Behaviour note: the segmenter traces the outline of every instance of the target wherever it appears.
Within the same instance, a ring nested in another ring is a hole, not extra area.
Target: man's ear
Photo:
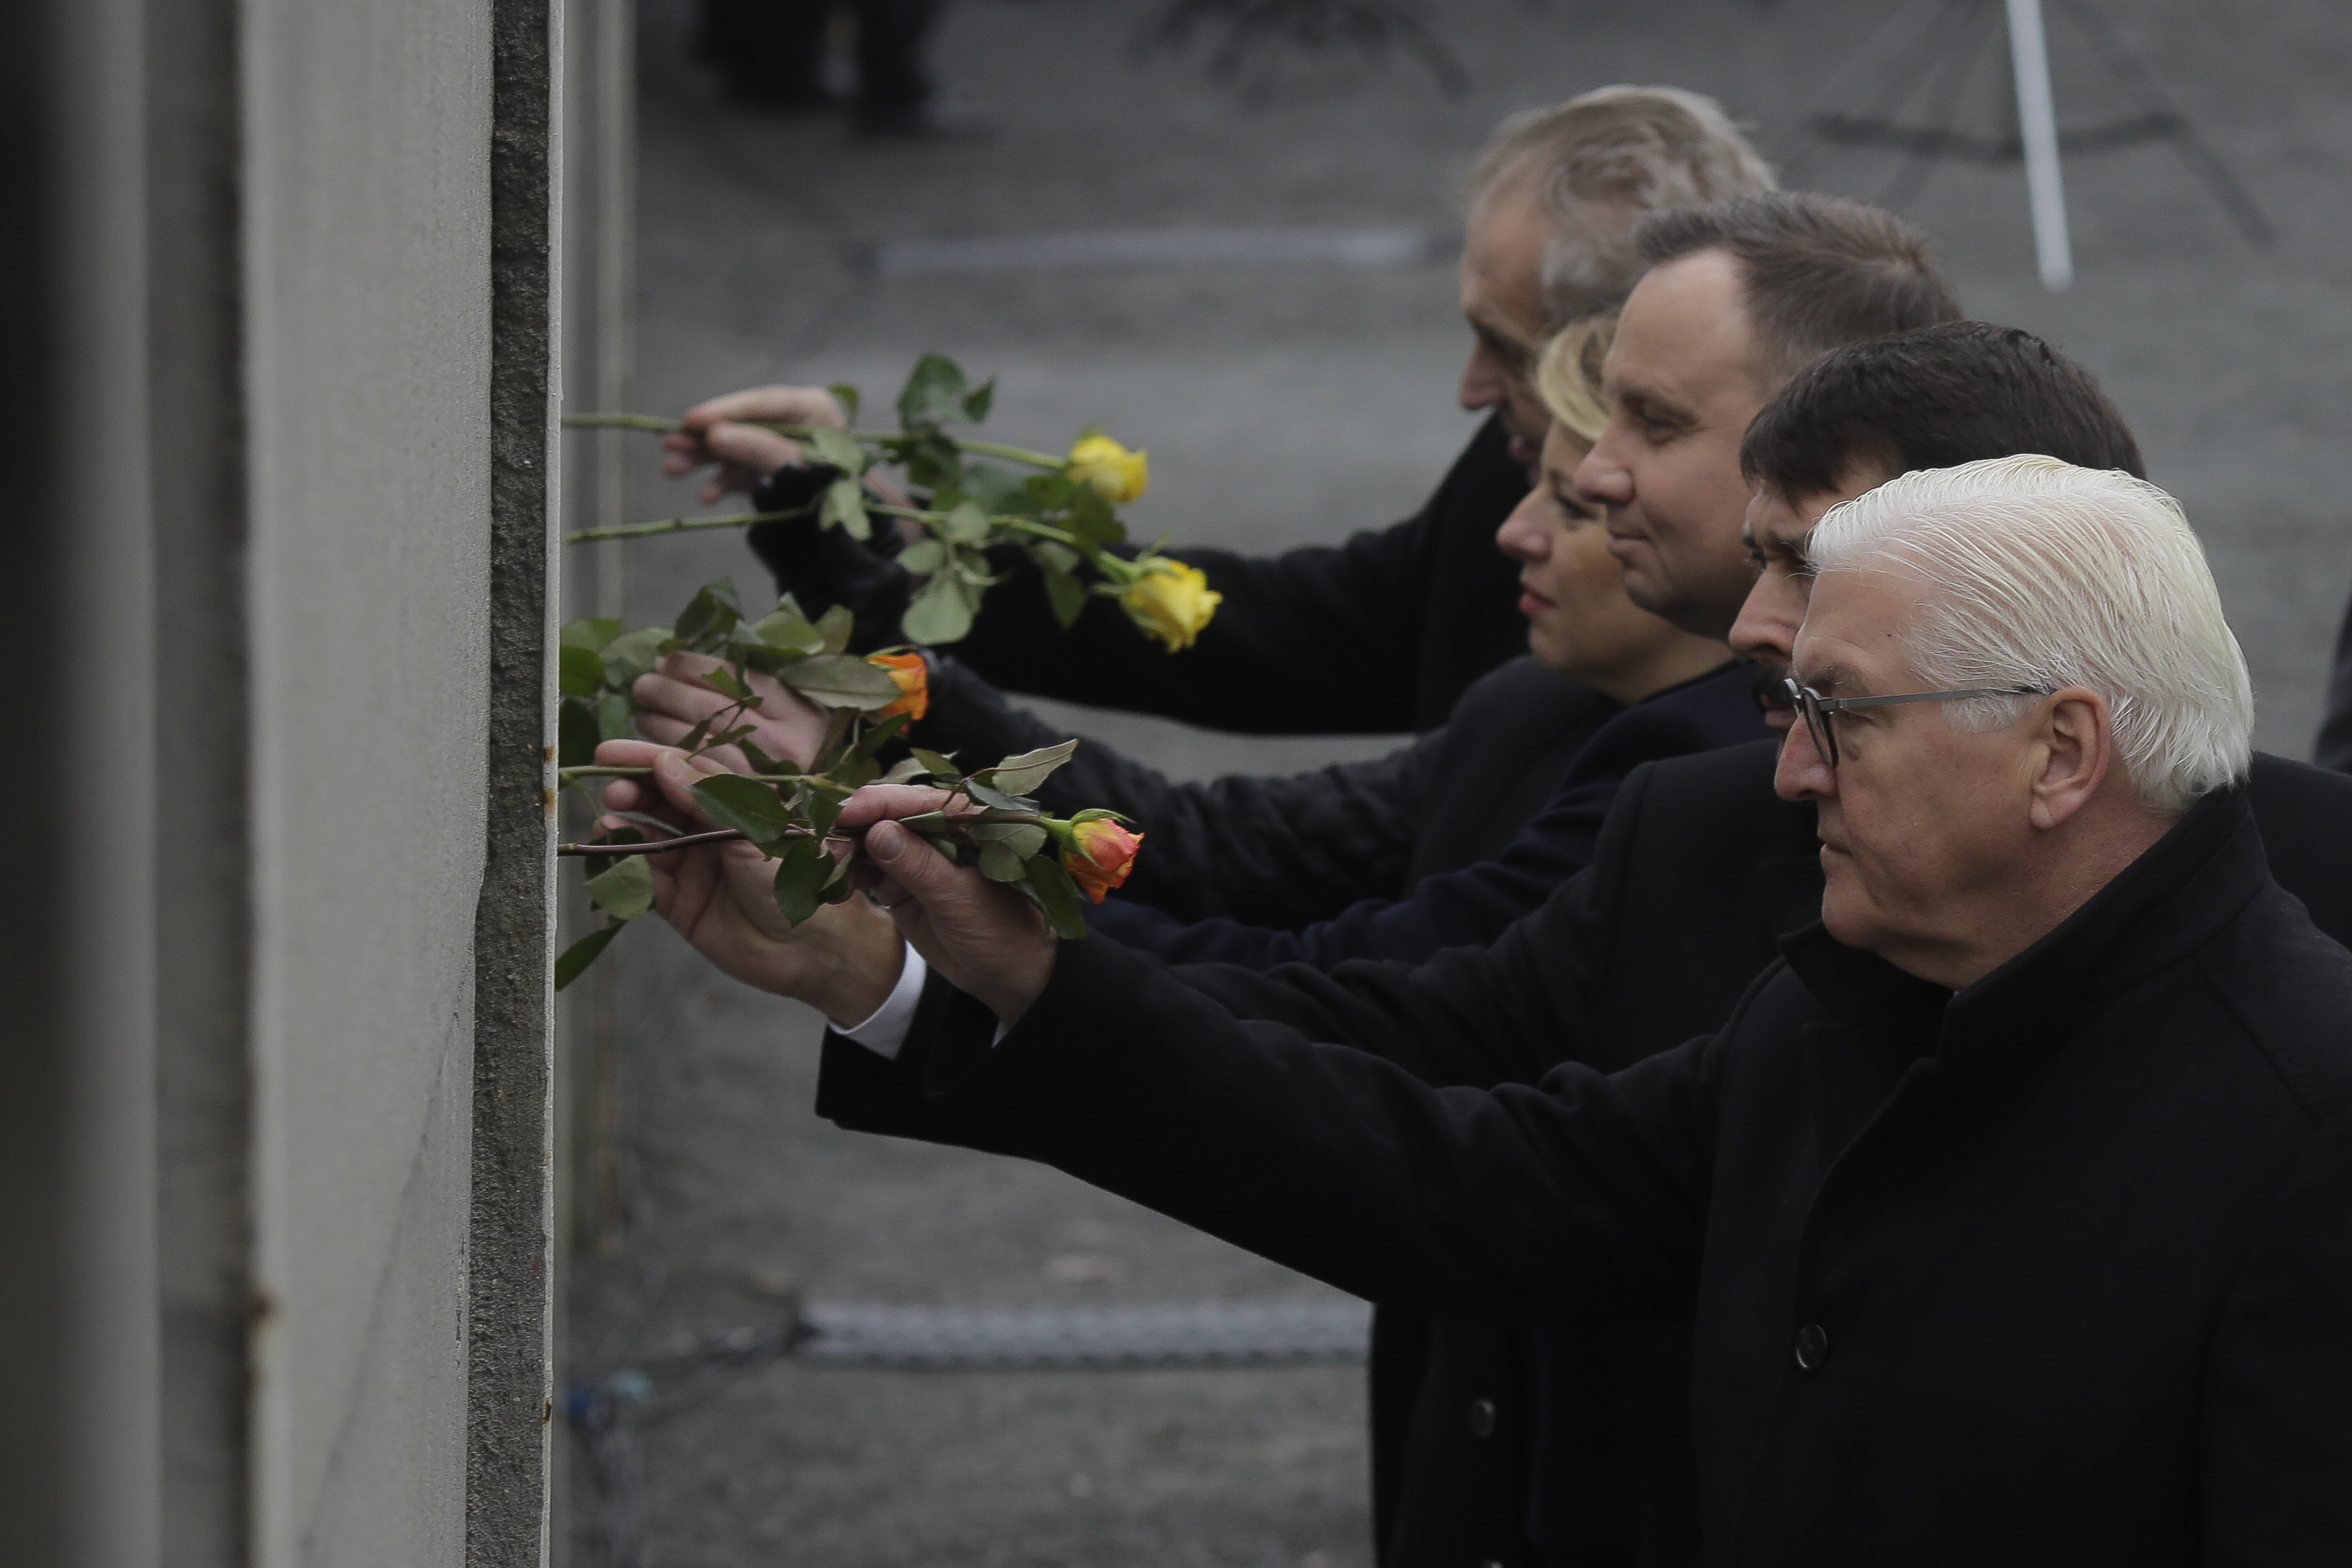
[[[2049,697],[2035,747],[2035,771],[2030,781],[2030,819],[2037,829],[2051,830],[2066,822],[2098,793],[2115,762],[2110,713],[2104,697],[2086,688],[2070,685]]]

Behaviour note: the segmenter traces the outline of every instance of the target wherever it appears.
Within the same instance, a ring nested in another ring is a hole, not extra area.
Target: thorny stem
[[[619,538],[637,538],[675,532],[722,528],[738,528],[807,516],[813,508],[805,506],[785,510],[702,517],[682,517],[646,523],[585,529],[565,535],[562,542],[569,544]]]
[[[591,765],[574,767],[560,768],[557,775],[561,783],[570,783],[581,779],[596,778],[646,778],[654,776],[651,767],[634,767]]]
[[[564,416],[562,426],[581,429],[614,428],[657,434],[679,434],[688,428],[681,421],[629,413],[588,413]],[[978,455],[992,456],[1049,470],[1065,468],[1067,460],[1038,451],[975,439],[950,437],[956,449]],[[813,427],[759,421],[733,421],[795,440],[808,440]],[[843,432],[855,441],[879,444],[907,440],[904,433],[853,429]]]

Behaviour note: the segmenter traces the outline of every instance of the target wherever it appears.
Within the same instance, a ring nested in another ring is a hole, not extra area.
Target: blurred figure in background
[[[922,54],[943,6],[940,0],[703,0],[696,52],[719,71],[730,98],[744,106],[784,113],[821,112],[838,107],[841,100],[824,78],[829,27],[838,12],[854,15],[856,87],[851,122],[859,134],[880,139],[963,140],[983,133],[986,127],[975,115],[942,105],[924,67]]]

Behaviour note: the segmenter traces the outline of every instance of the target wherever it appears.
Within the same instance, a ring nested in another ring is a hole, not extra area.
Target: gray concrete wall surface
[[[1449,99],[1412,65],[1290,60],[1269,98],[1248,103],[1206,78],[1202,56],[1133,57],[1152,0],[958,0],[936,49],[949,90],[994,117],[996,137],[975,146],[866,146],[830,117],[773,118],[729,105],[690,55],[691,0],[645,0],[635,408],[669,413],[714,392],[769,381],[857,381],[882,402],[917,353],[937,348],[1002,381],[994,434],[1051,446],[1094,421],[1152,454],[1154,486],[1134,517],[1176,538],[1271,550],[1394,519],[1414,507],[1472,428],[1451,397],[1465,338],[1444,247],[1460,231],[1454,187],[1499,116],[1612,81],[1673,82],[1717,95],[1811,185],[1873,197],[1905,175],[1892,154],[1822,147],[1803,131],[1807,109],[1894,8],[1860,0],[1459,1],[1423,11],[1465,65],[1468,92]],[[2250,246],[2171,148],[2155,143],[2068,159],[2078,281],[2054,298],[2038,286],[2016,169],[1944,165],[1896,204],[1932,230],[1972,312],[2044,331],[2100,372],[2205,538],[2257,680],[2263,746],[2305,755],[2332,628],[2352,582],[2351,448],[2337,436],[2351,349],[2352,32],[2327,0],[2101,0],[2100,5],[2276,226],[2274,248]],[[1360,1386],[1352,1370],[939,1374],[783,1364],[733,1379],[646,1431],[633,1497],[647,1563],[1360,1563],[1368,1561]],[[583,1258],[572,1281],[570,1367],[599,1376],[783,1311],[781,1288],[828,1301],[1031,1304],[1312,1297],[1320,1288],[1038,1168],[838,1134],[808,1116],[816,1020],[709,974],[659,930],[620,941],[600,979],[611,1043],[604,1173],[632,1220],[610,1256]],[[1147,231],[1318,227],[1400,228],[1435,236],[1430,261],[1381,267],[1197,264],[911,274],[876,265],[894,242]],[[1381,737],[1257,741],[1055,706],[1053,715],[1186,776],[1287,768],[1386,747]],[[711,534],[629,545],[627,613],[666,622],[699,581],[730,571],[750,592],[761,570],[735,538]],[[2095,126],[2137,110],[2055,5],[2050,31],[2062,126]],[[631,459],[636,519],[698,509],[639,440]],[[1999,35],[1959,109],[1973,128],[1999,128]],[[576,1562],[597,1563],[600,1499],[584,1486],[568,1523]]]
[[[431,0],[414,6],[268,5],[247,11],[247,371],[252,483],[248,577],[253,649],[257,1290],[266,1305],[256,1353],[256,1542],[261,1562],[458,1562],[463,1545],[467,1244],[476,898],[484,854],[484,765],[478,717],[488,704],[489,16],[478,0]]]
[[[11,47],[5,129],[13,215],[5,339],[11,371],[10,652],[47,684],[27,723],[74,762],[13,801],[43,841],[9,866],[6,908],[39,919],[0,941],[13,1005],[7,1169],[0,1182],[0,1306],[15,1417],[0,1465],[0,1561],[75,1568],[539,1563],[543,1552],[548,1309],[548,707],[553,13],[526,1],[30,6]]]

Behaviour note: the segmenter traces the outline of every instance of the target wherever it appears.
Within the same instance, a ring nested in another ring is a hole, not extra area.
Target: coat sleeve
[[[1402,898],[1361,900],[1333,917],[1296,930],[1221,917],[1182,925],[1156,910],[1115,913],[1108,906],[1097,928],[1173,963],[1229,963],[1262,970],[1294,962],[1326,970],[1356,957],[1420,963],[1450,947],[1493,943],[1516,922],[1538,910],[1557,888],[1592,862],[1603,825],[1627,776],[1644,762],[1749,741],[1763,730],[1746,697],[1742,677],[1710,677],[1710,685],[1741,686],[1739,703],[1643,704],[1619,715],[1601,729],[1579,754],[1552,800],[1494,858],[1423,878]]]
[[[1036,570],[1017,552],[1005,552],[997,564],[1007,579],[990,593],[973,630],[955,649],[960,657],[1003,688],[1244,733],[1405,733],[1423,727],[1416,702],[1433,592],[1452,532],[1465,526],[1488,534],[1501,519],[1487,492],[1508,489],[1507,436],[1489,420],[1419,514],[1384,529],[1360,531],[1341,546],[1303,548],[1267,557],[1176,544],[1170,553],[1200,569],[1223,601],[1192,647],[1173,654],[1142,633],[1114,601],[1095,598],[1067,632],[1050,614]],[[1496,643],[1487,666],[1511,656],[1524,634],[1497,565],[1494,605],[1483,608]],[[1483,538],[1478,550],[1502,561]]]
[[[1050,810],[1063,815],[1089,806],[1117,810],[1137,820],[1148,841],[1119,899],[1159,909],[1183,922],[1234,915],[1273,926],[1310,924],[1367,897],[1391,896],[1402,889],[1413,847],[1423,755],[1441,743],[1433,736],[1371,761],[1327,767],[1294,776],[1234,776],[1205,782],[1178,782],[1097,741],[1087,740],[1038,793]],[[955,659],[941,659],[933,674],[931,708],[912,737],[930,748],[957,753],[960,765],[978,768],[1010,754],[1058,743],[1066,735],[1019,707]]]
[[[1279,1022],[1317,1040],[1344,1044],[1390,1060],[1431,1084],[1484,1085],[1536,1082],[1563,1060],[1619,1066],[1625,1056],[1606,1036],[1601,1016],[1630,861],[1647,800],[1649,773],[1638,769],[1621,789],[1603,828],[1593,862],[1552,890],[1535,911],[1515,923],[1489,945],[1450,947],[1421,964],[1350,960],[1328,970],[1293,963],[1260,971],[1235,964],[1187,964],[1171,972],[1239,1017]]]
[[[2207,1377],[2203,1447],[2205,1563],[2216,1568],[2311,1568],[2344,1563],[2352,1552],[2352,1245],[2347,1245],[2347,1217],[2352,1214],[2352,1113],[2339,1113],[2316,1138],[2311,1154],[2274,1202],[2222,1314]]]
[[[1570,1063],[1538,1088],[1433,1089],[1388,1061],[1269,1024],[1243,1022],[1115,943],[1066,946],[1045,992],[1000,1044],[978,1005],[951,996],[919,1024],[895,1067],[914,1078],[929,1108],[963,1140],[1041,1161],[1361,1296],[1441,1310],[1541,1318],[1570,1311],[1668,1320],[1688,1312],[1695,1289],[1715,1141],[1718,1046],[1699,1040],[1610,1077]]]

